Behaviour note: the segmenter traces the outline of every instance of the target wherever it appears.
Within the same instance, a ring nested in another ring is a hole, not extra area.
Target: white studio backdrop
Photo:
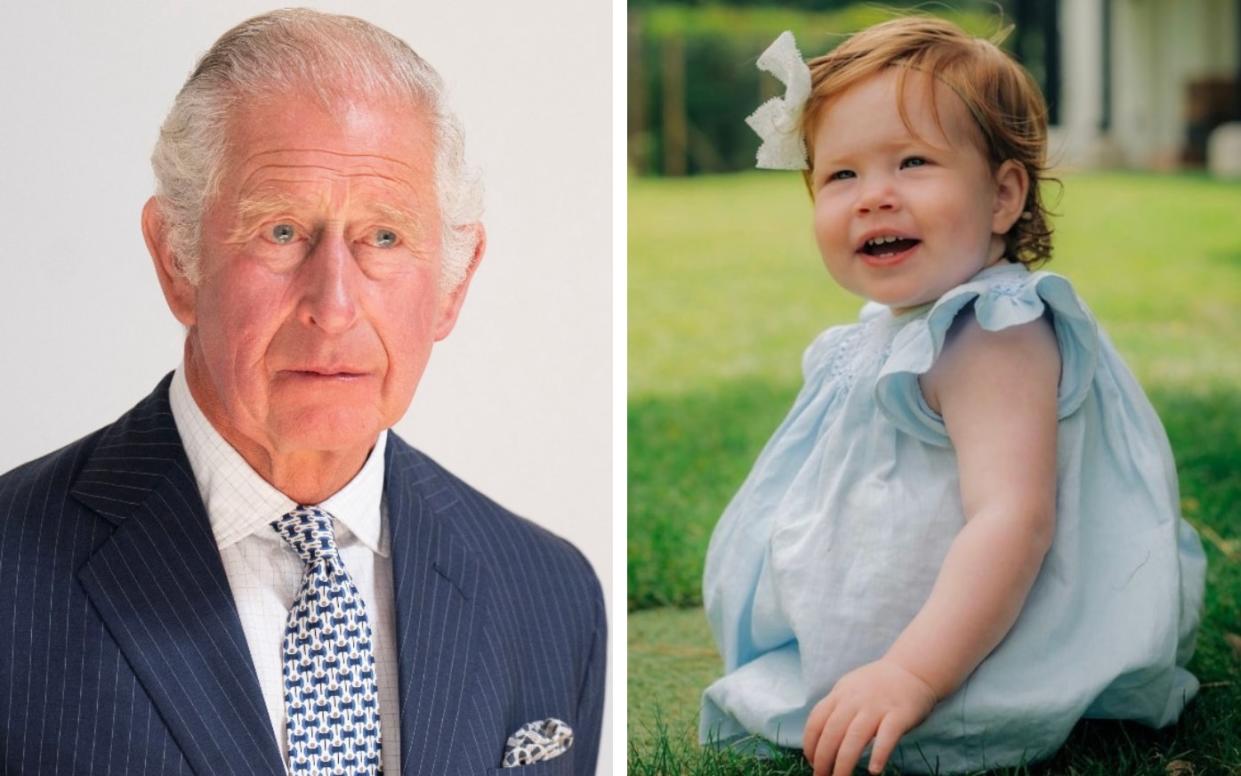
[[[412,406],[395,430],[486,494],[575,543],[590,559],[612,601],[611,292],[611,4],[553,0],[526,3],[370,1],[308,3],[309,7],[360,16],[400,36],[436,68],[448,86],[449,100],[465,123],[467,158],[484,173],[488,247],[455,331],[436,347]],[[237,0],[209,3],[100,3],[78,1],[0,4],[0,218],[7,229],[0,267],[0,472],[52,451],[117,418],[179,363],[184,332],[166,308],[138,227],[141,207],[154,188],[148,158],[164,115],[200,55],[230,26],[277,6]],[[610,693],[599,772],[609,773],[612,753]]]

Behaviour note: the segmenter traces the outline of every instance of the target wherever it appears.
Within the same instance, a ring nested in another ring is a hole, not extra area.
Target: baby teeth
[[[894,236],[880,236],[882,237],[872,238],[865,243],[868,245],[880,245],[893,242],[901,238]]]

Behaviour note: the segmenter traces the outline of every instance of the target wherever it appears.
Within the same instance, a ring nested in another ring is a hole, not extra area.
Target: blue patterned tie
[[[363,600],[342,562],[335,541],[332,515],[316,507],[300,507],[270,524],[306,563],[301,585],[288,617],[283,644],[283,673],[290,768],[291,774],[382,774],[380,728],[371,632]]]

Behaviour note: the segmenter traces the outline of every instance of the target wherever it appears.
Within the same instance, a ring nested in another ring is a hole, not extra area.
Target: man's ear
[[[150,197],[144,205],[141,219],[143,236],[154,265],[167,304],[177,320],[187,327],[193,326],[195,319],[195,289],[178,267],[168,239],[167,226],[161,206],[155,197]]]
[[[485,252],[486,242],[486,234],[482,223],[476,223],[463,228],[475,231],[475,244],[474,251],[463,277],[455,287],[445,293],[441,302],[434,334],[436,342],[443,339],[452,331],[464,301],[471,280]]]
[[[996,189],[993,216],[992,233],[999,235],[1007,234],[1024,211],[1030,183],[1028,174],[1024,166],[1015,160],[1010,159],[1003,162],[996,171],[995,176]]]

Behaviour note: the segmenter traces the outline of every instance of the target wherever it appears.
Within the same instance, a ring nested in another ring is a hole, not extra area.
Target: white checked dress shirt
[[[172,412],[213,530],[280,750],[287,767],[288,749],[282,671],[282,644],[287,616],[296,596],[304,571],[303,561],[269,525],[298,505],[260,477],[211,425],[190,394],[182,365],[175,373],[169,390]],[[384,773],[399,775],[398,663],[395,636],[392,569],[386,506],[383,502],[384,460],[387,432],[383,431],[360,472],[339,491],[318,505],[336,518],[335,531],[341,558],[365,603],[374,638],[373,648],[379,697]]]

